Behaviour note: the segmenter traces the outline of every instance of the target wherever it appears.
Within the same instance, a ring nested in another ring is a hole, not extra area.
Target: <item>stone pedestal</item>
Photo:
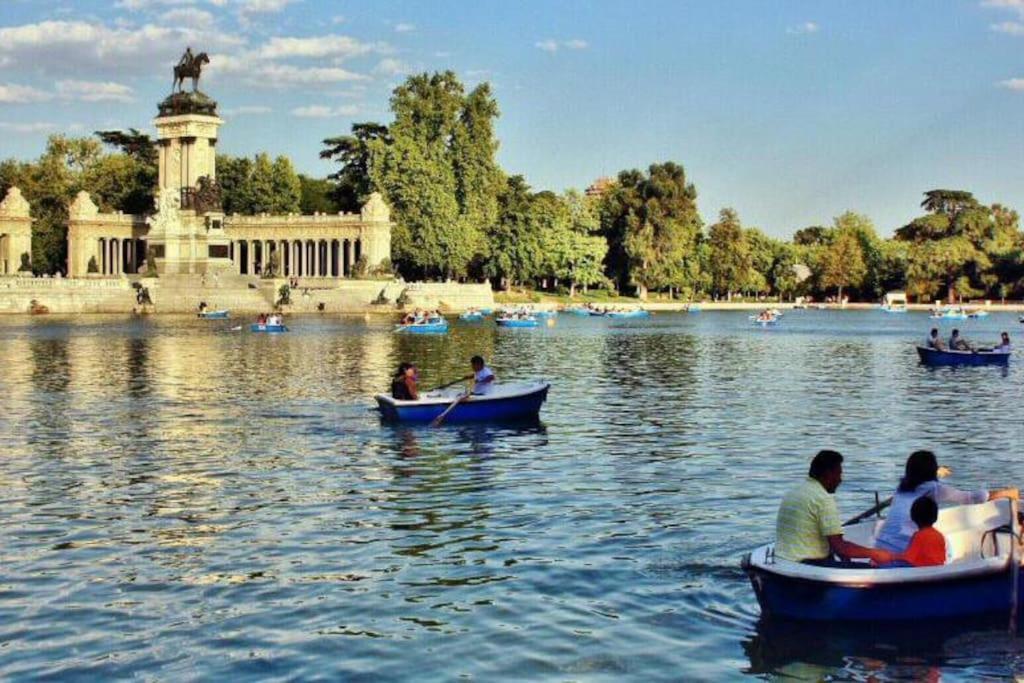
[[[11,187],[0,205],[0,275],[26,274],[20,268],[31,263],[31,229],[32,223],[29,204],[17,187]]]

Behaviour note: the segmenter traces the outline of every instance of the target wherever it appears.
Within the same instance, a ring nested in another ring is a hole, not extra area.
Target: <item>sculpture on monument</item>
[[[186,78],[192,78],[192,91],[197,92],[198,82],[201,76],[202,66],[209,63],[210,60],[206,52],[201,52],[197,55],[193,56],[191,48],[187,47],[185,52],[173,70],[174,76],[174,80],[172,86],[172,92],[184,92],[184,82]]]
[[[209,212],[220,212],[222,206],[221,187],[216,180],[208,176],[200,176],[197,181],[198,185],[194,193],[191,197],[191,206],[184,206],[181,208],[192,208],[199,214],[203,214]]]

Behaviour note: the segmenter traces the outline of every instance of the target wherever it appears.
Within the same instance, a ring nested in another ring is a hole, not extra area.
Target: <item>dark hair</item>
[[[959,330],[958,328],[954,328],[952,331],[952,335],[959,335]]]
[[[899,485],[898,490],[902,492],[912,492],[923,483],[938,480],[938,466],[935,454],[927,450],[919,450],[912,453],[907,459],[905,467],[905,474]]]
[[[477,364],[484,365],[485,363],[483,357],[479,356],[480,355],[476,355],[471,358],[471,364]]]
[[[938,515],[938,505],[933,499],[927,496],[921,496],[914,501],[911,507],[910,514],[911,518],[916,525],[920,528],[930,527],[936,522]]]
[[[936,328],[932,328],[930,333],[932,337],[933,336],[937,336],[938,332],[938,329]]]
[[[837,451],[824,449],[818,452],[814,457],[811,462],[808,475],[813,478],[818,479],[822,476],[836,469],[843,461],[843,456]]]
[[[399,363],[398,369],[395,376],[398,377],[404,376],[405,372],[410,368],[413,367],[411,363],[405,362]]]

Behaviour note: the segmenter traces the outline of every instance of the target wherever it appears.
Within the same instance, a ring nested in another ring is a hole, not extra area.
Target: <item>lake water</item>
[[[1024,484],[1021,456],[1024,354],[1016,352],[1010,368],[930,369],[919,366],[912,346],[932,324],[924,314],[795,311],[776,329],[753,328],[745,313],[666,314],[631,322],[561,316],[553,327],[516,331],[456,323],[446,337],[395,336],[387,319],[312,317],[290,319],[292,332],[276,337],[229,330],[236,322],[170,318],[0,318],[0,509],[0,678],[307,679],[724,680],[744,677],[960,680],[1024,675],[1024,646],[1005,634],[1005,614],[972,622],[903,628],[800,626],[764,622],[739,563],[742,553],[772,537],[778,498],[804,475],[810,457],[821,447],[837,447],[848,459],[838,502],[845,517],[860,512],[894,487],[909,451],[931,447],[963,486]],[[402,428],[382,425],[371,405],[399,360],[413,360],[428,387],[468,372],[467,358],[482,353],[502,378],[546,378],[554,383],[539,425]],[[1004,328],[1024,344],[1015,315],[957,323],[972,338],[992,342]]]

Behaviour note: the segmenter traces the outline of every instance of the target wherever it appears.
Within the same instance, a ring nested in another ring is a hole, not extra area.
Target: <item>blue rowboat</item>
[[[760,319],[755,316],[750,316],[749,319],[755,326],[766,327],[772,326],[776,325],[779,321],[778,317],[774,317],[769,319]]]
[[[534,328],[539,326],[539,323],[536,317],[531,316],[524,318],[510,318],[500,317],[496,319],[496,324],[501,327],[514,328]]]
[[[219,310],[217,311],[204,311],[197,314],[199,318],[204,319],[229,319],[229,310]]]
[[[551,385],[545,382],[525,383],[501,383],[493,385],[487,393],[482,395],[472,395],[449,412],[445,419],[446,423],[490,421],[506,421],[536,419]],[[389,422],[430,423],[449,407],[463,392],[459,390],[443,390],[426,394],[416,401],[397,400],[386,394],[379,394],[376,398],[382,418]]]
[[[282,333],[288,331],[288,327],[282,324],[278,325],[273,325],[257,323],[253,323],[250,327],[251,332],[264,333]]]
[[[608,311],[604,316],[611,318],[623,319],[634,318],[645,318],[651,316],[650,312],[642,309],[635,309],[637,310],[621,311]]]
[[[903,314],[907,312],[907,308],[904,306],[888,306],[884,305],[880,307],[882,311],[889,314]]]
[[[556,318],[558,314],[558,310],[540,310],[536,311],[533,311],[531,315],[539,319],[551,319]]]
[[[395,332],[413,334],[443,334],[448,332],[448,324],[446,320],[442,319],[431,319],[425,322],[417,323],[395,325]]]
[[[584,307],[571,307],[564,309],[566,313],[578,316],[588,317],[591,315],[591,311]]]
[[[925,347],[917,346],[917,351],[921,363],[930,366],[984,366],[988,365],[1007,366],[1011,355],[1009,352],[989,351],[952,351],[946,350],[942,351]]]
[[[891,568],[873,568],[866,562],[862,568],[817,567],[775,557],[773,544],[762,546],[745,557],[741,565],[752,583],[763,617],[820,621],[895,621],[961,617],[1007,611],[1011,607],[1014,580],[1021,581],[1012,570],[1012,562],[1020,562],[1019,553],[1011,552],[1012,532],[1018,530],[1014,508],[1007,499],[978,504],[941,509],[936,527],[946,538],[949,560],[942,566]],[[871,547],[882,521],[871,520],[844,528],[844,538]]]
[[[984,318],[989,315],[988,311],[982,310],[977,310],[968,313],[966,317],[973,319]]]
[[[484,316],[489,316],[493,314],[493,309],[491,308],[482,308],[478,311]]]
[[[686,312],[691,313],[699,313],[703,310],[700,305],[695,305],[691,304],[687,306]]]
[[[465,312],[459,315],[459,319],[466,322],[479,322],[484,319],[484,315],[480,312]]]

